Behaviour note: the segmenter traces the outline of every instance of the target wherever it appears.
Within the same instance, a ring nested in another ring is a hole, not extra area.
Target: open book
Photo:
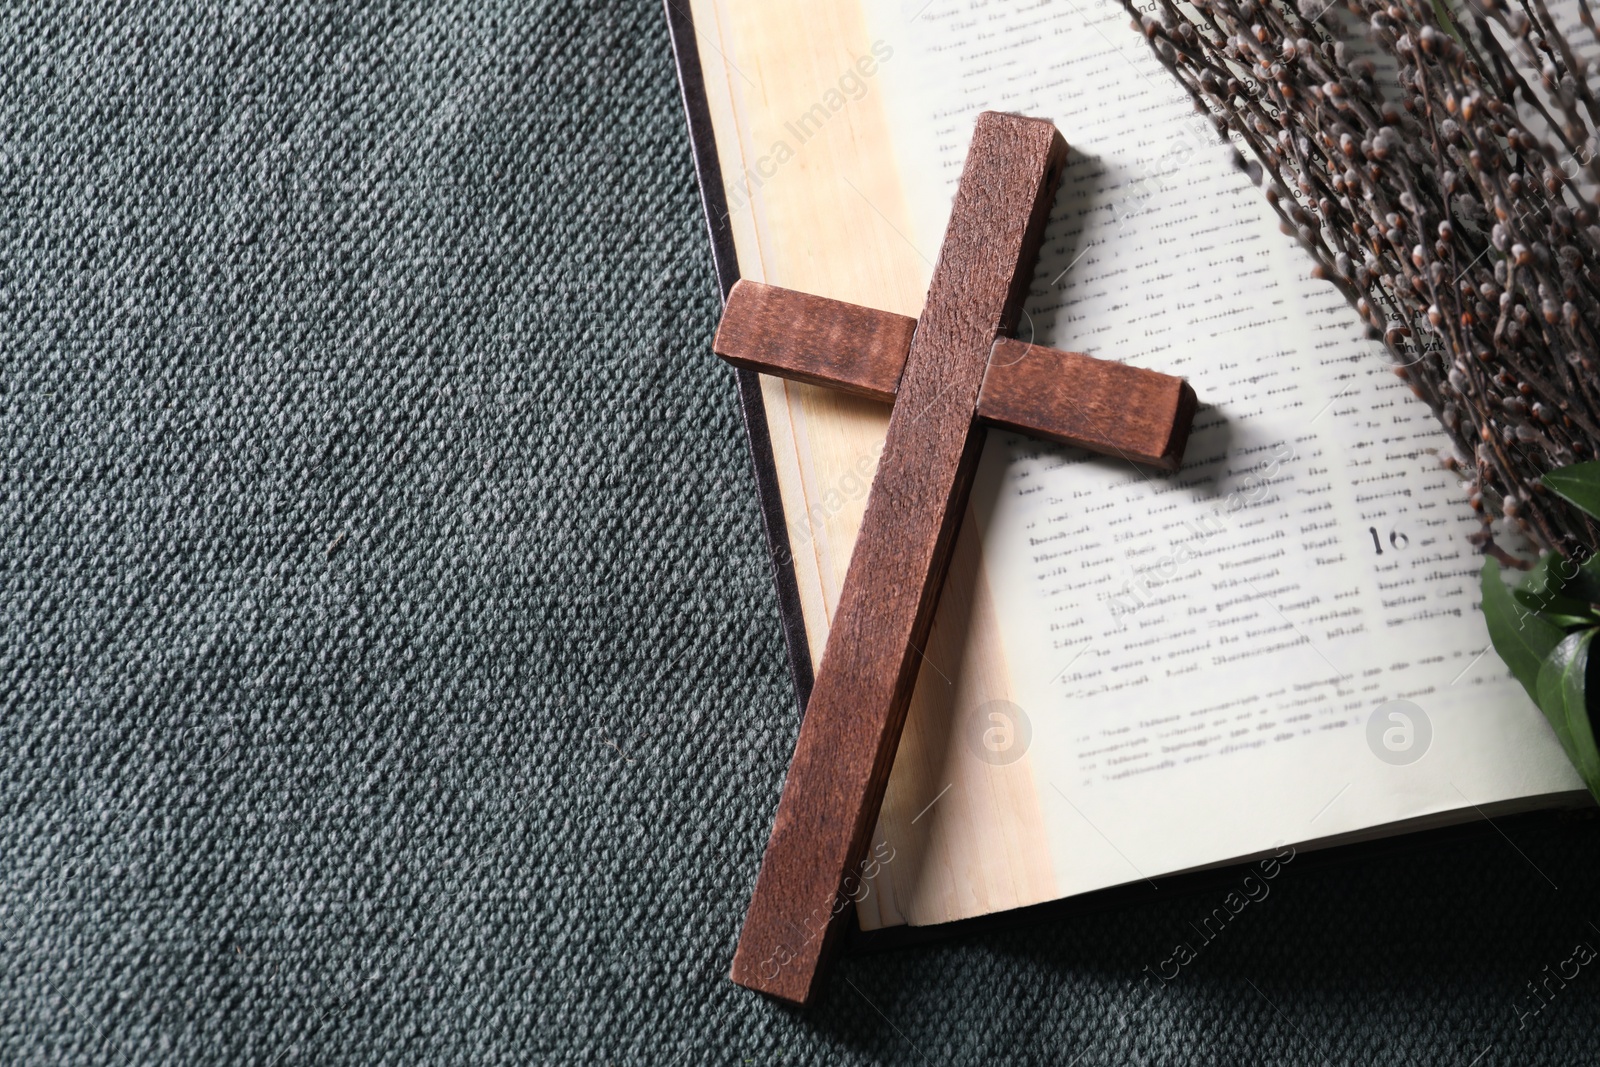
[[[1310,260],[1278,231],[1270,210],[1113,0],[992,3],[982,0],[668,0],[724,285],[739,276],[913,316],[919,312],[977,113],[993,109],[1052,119],[1072,148],[1018,336],[1188,378],[1201,400],[1182,470],[1169,475],[991,430],[877,826],[876,874],[857,906],[862,929],[948,922],[1265,855],[1579,800],[1585,795],[1549,726],[1493,652],[1476,602],[1481,559],[1467,539],[1478,526],[1440,455],[1451,446],[1334,288],[1310,279]],[[823,389],[751,375],[743,389],[801,692],[821,656],[887,423],[887,407]]]

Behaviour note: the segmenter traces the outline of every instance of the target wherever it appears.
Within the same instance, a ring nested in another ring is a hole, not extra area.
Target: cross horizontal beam
[[[977,416],[987,424],[1170,470],[1178,469],[1196,402],[1192,388],[1182,379],[1116,362],[1001,337],[992,346],[976,409]],[[917,319],[742,279],[732,290],[713,345],[715,353],[734,365],[892,403],[917,326]]]
[[[748,280],[738,280],[731,290],[713,344],[713,352],[733,365],[886,402],[893,402],[916,328],[917,319]]]

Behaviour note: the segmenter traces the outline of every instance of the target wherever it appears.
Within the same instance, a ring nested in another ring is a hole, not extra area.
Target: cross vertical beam
[[[847,881],[858,876],[877,817],[983,440],[975,413],[992,345],[1018,318],[1066,154],[1066,145],[1051,122],[987,112],[978,119],[939,258],[898,386],[885,444],[743,929],[730,975],[737,983],[798,1004],[810,1000],[848,908]]]

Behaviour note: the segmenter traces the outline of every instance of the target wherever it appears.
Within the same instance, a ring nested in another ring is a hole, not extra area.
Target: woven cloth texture
[[[813,1011],[799,1014],[733,986],[724,978],[798,725],[732,379],[708,352],[719,307],[662,11],[655,3],[446,0],[433,4],[7,5],[0,24],[0,526],[4,539],[0,658],[0,1064],[586,1064],[1594,1064],[1600,963],[1534,1002],[1527,987],[1600,938],[1600,834],[1592,821],[1546,819],[1349,863],[1295,865],[1167,985],[1147,976],[1222,898],[1216,889],[843,961]]]

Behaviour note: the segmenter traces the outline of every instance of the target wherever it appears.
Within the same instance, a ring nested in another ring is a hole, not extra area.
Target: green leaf
[[[1593,517],[1600,518],[1600,461],[1592,461],[1561,468],[1544,474],[1541,478],[1543,485]]]
[[[1551,674],[1547,675],[1544,668],[1552,664],[1553,659],[1548,659],[1541,666],[1535,699],[1538,706],[1549,722],[1557,736],[1566,755],[1576,769],[1579,762],[1579,757],[1565,709],[1563,696],[1560,691],[1559,669],[1553,669]]]
[[[1561,585],[1561,592],[1589,603],[1600,603],[1600,556],[1595,556],[1575,567],[1570,560],[1559,565],[1560,572],[1572,575]]]
[[[1585,561],[1565,558],[1552,551],[1541,557],[1521,584],[1520,589],[1535,596],[1558,594],[1584,606],[1583,612],[1594,613],[1596,604],[1600,604],[1600,556],[1591,556]],[[1522,603],[1530,603],[1520,592],[1514,592]]]
[[[1521,604],[1538,613],[1548,621],[1558,626],[1591,626],[1600,621],[1595,616],[1590,604],[1555,592],[1547,591],[1536,593],[1524,588],[1512,590],[1513,597]]]
[[[1592,615],[1578,615],[1544,612],[1539,616],[1544,620],[1567,631],[1576,628],[1592,627],[1599,621]]]
[[[1486,561],[1481,580],[1483,611],[1495,650],[1535,701],[1539,699],[1537,687],[1540,670],[1545,659],[1565,637],[1563,630],[1516,603],[1502,578],[1498,562],[1491,558]]]
[[[1562,592],[1565,586],[1566,576],[1571,571],[1571,565],[1556,552],[1547,552],[1541,557],[1521,583],[1520,589],[1533,594],[1542,594],[1546,592]]]
[[[1587,705],[1586,688],[1590,648],[1597,630],[1590,629],[1564,638],[1552,652],[1541,667],[1537,684],[1540,707],[1555,729],[1569,757],[1592,793],[1600,799],[1600,752],[1597,747]]]
[[[1459,43],[1464,43],[1450,11],[1448,4],[1445,0],[1432,0],[1432,7],[1434,15],[1442,28]]]

